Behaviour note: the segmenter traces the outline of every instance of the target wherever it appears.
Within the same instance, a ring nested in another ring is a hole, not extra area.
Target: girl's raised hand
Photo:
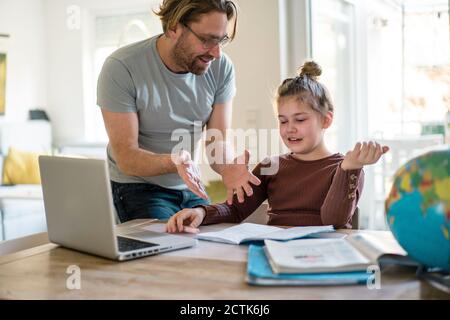
[[[341,168],[344,170],[354,170],[361,169],[364,165],[368,165],[376,163],[384,153],[386,153],[390,148],[386,146],[382,146],[378,143],[370,141],[371,142],[356,143],[354,149],[346,153],[343,161],[341,164]]]

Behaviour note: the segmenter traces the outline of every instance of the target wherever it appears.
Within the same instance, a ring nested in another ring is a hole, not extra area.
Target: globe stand
[[[450,272],[441,269],[435,268],[429,268],[422,265],[417,269],[416,274],[418,278],[424,280],[432,286],[437,289],[446,293],[450,294]]]

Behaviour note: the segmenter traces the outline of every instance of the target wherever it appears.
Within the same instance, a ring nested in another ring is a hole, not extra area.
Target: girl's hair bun
[[[299,70],[299,75],[300,77],[305,76],[315,80],[322,74],[322,70],[321,68],[316,62],[312,61],[306,61]]]

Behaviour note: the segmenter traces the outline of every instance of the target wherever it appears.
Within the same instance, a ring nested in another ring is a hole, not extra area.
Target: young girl
[[[198,232],[198,225],[229,222],[238,224],[252,213],[267,199],[269,204],[268,224],[290,226],[307,226],[332,225],[336,228],[351,228],[353,215],[362,191],[364,178],[363,166],[376,163],[389,148],[372,142],[357,143],[354,148],[344,156],[338,153],[332,154],[327,148],[324,141],[324,132],[332,124],[334,108],[326,88],[316,80],[321,73],[320,67],[315,62],[308,62],[303,65],[299,76],[284,80],[277,90],[276,103],[279,122],[279,131],[282,139],[291,152],[278,156],[279,168],[275,175],[261,175],[261,169],[271,164],[258,164],[252,172],[261,180],[261,184],[253,187],[253,195],[246,197],[244,202],[240,203],[235,194],[232,204],[201,205],[190,209],[185,209],[172,216],[166,226],[167,232]]]

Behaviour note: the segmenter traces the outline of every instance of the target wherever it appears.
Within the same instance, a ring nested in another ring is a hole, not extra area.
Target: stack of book
[[[402,260],[407,264],[412,262],[406,256],[406,252],[400,247],[393,237],[381,239],[369,234],[357,233],[347,236],[346,238],[308,239],[295,240],[284,242],[269,240],[264,240],[264,246],[258,245],[250,245],[248,253],[247,282],[254,285],[331,285],[366,284],[374,278],[374,271],[379,269],[381,258],[385,262],[390,261],[397,263]]]

